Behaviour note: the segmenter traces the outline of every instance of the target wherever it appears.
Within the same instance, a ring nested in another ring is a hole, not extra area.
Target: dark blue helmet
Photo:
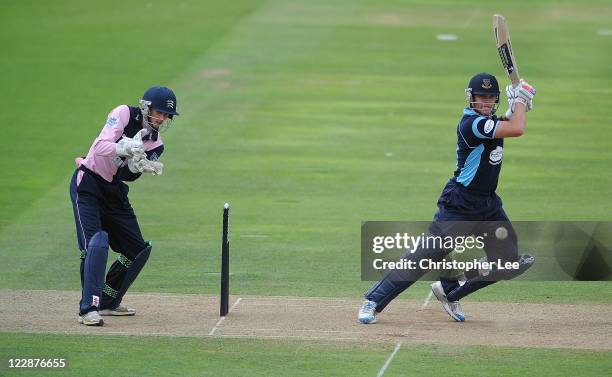
[[[491,94],[499,96],[500,95],[500,91],[498,82],[495,76],[487,73],[480,73],[476,75],[469,81],[468,88],[472,94]]]
[[[495,105],[492,110],[493,115],[495,113],[499,104],[500,96],[500,91],[498,82],[495,76],[487,73],[479,73],[472,77],[469,82],[468,86],[465,90],[466,98],[468,102],[468,106],[471,108],[474,102],[473,95],[495,95],[496,97]]]
[[[146,105],[157,111],[165,113],[171,118],[175,115],[180,115],[177,111],[177,102],[176,97],[172,90],[166,87],[155,86],[148,89],[144,94],[141,101],[141,106]]]

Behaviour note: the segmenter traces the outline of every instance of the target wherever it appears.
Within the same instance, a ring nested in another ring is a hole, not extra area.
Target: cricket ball
[[[495,235],[497,239],[502,240],[506,239],[508,236],[508,231],[505,227],[501,226],[502,227],[498,227],[495,231]]]

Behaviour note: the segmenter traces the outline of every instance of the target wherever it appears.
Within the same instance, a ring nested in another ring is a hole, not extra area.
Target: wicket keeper
[[[100,315],[133,316],[136,310],[121,305],[122,298],[148,260],[151,250],[151,243],[144,241],[136,216],[128,198],[129,186],[123,182],[135,181],[144,173],[162,175],[163,165],[159,158],[165,149],[160,132],[170,127],[174,116],[178,116],[176,95],[169,88],[156,86],[147,90],[140,101],[140,107],[121,105],[111,111],[99,135],[93,142],[86,157],[75,158],[77,167],[72,177],[69,190],[74,212],[78,245],[81,252],[80,272],[82,292],[79,308],[78,322],[88,326],[102,326],[104,322]],[[109,247],[119,254],[118,260],[113,263],[105,277]]]
[[[509,108],[503,117],[499,118],[495,115],[500,97],[498,81],[494,76],[487,73],[480,73],[471,78],[466,91],[467,105],[457,126],[457,165],[454,174],[444,188],[438,201],[438,210],[429,229],[429,234],[445,236],[464,235],[476,232],[489,235],[484,248],[489,261],[500,259],[507,262],[518,262],[519,269],[510,271],[495,267],[485,273],[477,270],[465,271],[461,285],[458,279],[440,279],[432,284],[433,293],[454,321],[463,322],[465,317],[458,300],[499,280],[507,280],[519,275],[531,266],[535,258],[526,254],[518,255],[516,234],[502,206],[502,201],[495,192],[502,164],[504,138],[523,136],[526,123],[526,113],[532,109],[536,90],[523,79],[516,87],[506,86]],[[396,297],[427,272],[422,270],[411,271],[399,270],[389,270],[365,295],[365,300],[358,314],[358,322],[365,324],[376,323],[376,316]],[[417,261],[425,258],[435,261],[440,261],[453,250],[420,247],[412,253],[408,253],[402,258]],[[500,239],[494,236],[499,225],[507,229],[507,236]]]

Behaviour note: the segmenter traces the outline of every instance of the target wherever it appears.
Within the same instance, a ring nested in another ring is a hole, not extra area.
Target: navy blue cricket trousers
[[[468,190],[460,184],[450,180],[444,188],[438,201],[438,210],[428,232],[433,235],[454,237],[472,235],[488,235],[485,239],[485,250],[488,259],[492,261],[499,258],[505,261],[516,261],[518,257],[517,240],[516,234],[503,208],[501,199],[494,193],[478,194]],[[365,298],[377,303],[376,311],[380,312],[398,295],[410,286],[427,271],[419,270],[405,272],[398,270],[391,270],[365,294]],[[415,258],[426,257],[434,261],[440,261],[453,250],[437,249],[419,249],[406,257],[410,259]],[[445,292],[451,292],[460,285],[456,279],[452,280],[441,279]],[[495,230],[502,225],[508,230],[508,237],[502,241],[495,238]],[[484,286],[491,283],[487,282]]]
[[[70,194],[74,212],[76,227],[78,246],[81,251],[86,251],[89,240],[96,232],[103,230],[108,233],[110,246],[114,251],[122,254],[133,260],[137,254],[147,246],[143,238],[136,216],[128,198],[129,186],[120,181],[108,182],[83,166],[74,172],[70,185]],[[80,184],[76,185],[78,170],[84,171]]]
[[[131,261],[147,246],[144,240],[135,214],[129,202],[128,196],[129,188],[126,184],[118,180],[112,182],[108,182],[85,167],[80,167],[73,175],[69,190],[74,212],[78,245],[81,252],[81,264],[80,268],[81,286],[84,287],[84,261],[90,239],[99,231],[105,231],[108,235],[109,246],[116,252],[121,254]],[[119,260],[113,263],[106,276],[106,285],[113,290],[118,290],[125,276],[126,268]],[[113,301],[113,297],[103,292],[99,309],[104,309]],[[80,310],[81,314],[98,308],[91,306],[83,308],[88,305],[82,302]],[[77,186],[77,178],[80,171],[84,171],[82,178]],[[104,262],[104,266],[94,266],[103,270],[107,268]]]

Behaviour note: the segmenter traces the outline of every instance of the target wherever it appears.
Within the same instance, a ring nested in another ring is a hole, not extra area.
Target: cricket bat
[[[509,30],[504,16],[497,14],[493,15],[493,27],[496,44],[501,60],[503,66],[514,87],[515,87],[519,84],[520,80],[518,69],[510,40]]]

